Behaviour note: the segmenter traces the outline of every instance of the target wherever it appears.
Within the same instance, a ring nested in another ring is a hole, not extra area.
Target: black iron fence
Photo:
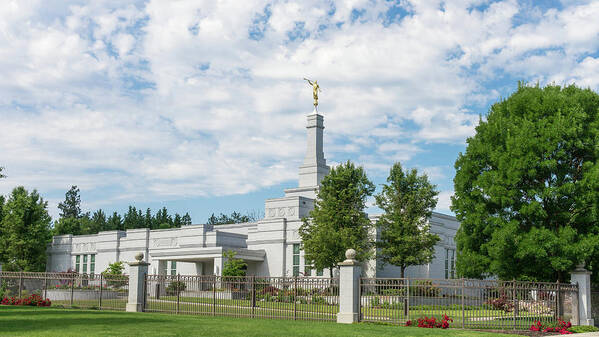
[[[74,273],[48,273],[42,272],[38,273],[24,272],[0,272],[0,301],[4,298],[22,299],[34,294],[50,300],[52,306],[60,306],[72,308],[81,308],[115,310],[125,310],[128,294],[129,279],[127,275],[82,274]]]
[[[299,320],[314,320],[335,321],[339,303],[338,278],[282,277],[257,277],[253,276],[239,277],[204,276],[182,276],[147,275],[146,280],[146,297],[144,307],[144,311],[164,312],[182,314],[196,314],[243,317],[270,318],[275,318]]]
[[[576,323],[578,319],[578,285],[559,283],[458,279],[443,280],[429,279],[361,278],[359,287],[360,309],[360,321],[367,321],[417,325],[418,318],[433,317],[440,321],[445,315],[451,319],[450,327],[527,330],[535,322],[554,323],[559,319]],[[237,277],[174,275],[146,275],[144,285],[144,311],[180,314],[197,314],[242,317],[334,321],[339,310],[339,279],[316,277],[259,277],[255,276]],[[128,297],[129,277],[97,274],[0,272],[0,298],[23,298],[35,294],[51,301],[53,306],[117,310],[125,310]]]
[[[440,322],[445,315],[451,319],[450,327],[505,329],[527,330],[536,321],[555,323],[559,318],[566,321],[577,320],[578,296],[578,286],[570,284],[535,282],[486,280],[454,279],[444,280],[428,279],[366,278],[362,278],[360,284],[360,317],[362,321],[382,322],[418,325],[418,318],[433,317]]]

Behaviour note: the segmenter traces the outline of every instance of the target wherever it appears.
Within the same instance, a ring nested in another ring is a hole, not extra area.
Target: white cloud
[[[451,203],[451,198],[454,194],[454,192],[452,191],[441,191],[438,196],[438,201],[436,209],[436,211],[444,213],[451,213],[450,207]]]
[[[352,159],[378,174],[386,173],[394,160],[410,161],[434,147],[435,143],[462,144],[474,131],[479,111],[470,111],[467,105],[483,106],[498,99],[499,89],[487,84],[499,76],[577,84],[599,87],[598,24],[599,3],[566,4],[562,11],[524,7],[514,1],[493,2],[482,11],[473,8],[479,1],[435,2],[402,2],[411,14],[389,25],[384,16],[392,3],[381,1],[295,2],[245,1],[190,1],[109,2],[55,2],[48,11],[44,2],[6,2],[0,5],[0,73],[0,161],[11,177],[0,186],[1,194],[17,183],[48,190],[60,190],[77,183],[84,190],[111,189],[109,198],[161,199],[188,196],[244,193],[294,179],[304,151],[305,114],[311,111],[311,91],[301,79],[306,76],[318,79],[322,87],[320,111],[326,116],[325,149],[330,163]],[[530,21],[514,27],[514,16],[530,14]],[[450,175],[431,170],[438,179],[450,179]],[[352,17],[354,9],[361,13],[357,19]],[[442,168],[445,162],[426,166]],[[252,40],[251,29],[259,30]]]

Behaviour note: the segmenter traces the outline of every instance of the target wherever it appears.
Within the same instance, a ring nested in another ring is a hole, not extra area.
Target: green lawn
[[[322,304],[303,304],[299,303],[295,305],[295,310],[294,314],[294,303],[257,301],[256,307],[252,309],[248,300],[234,300],[216,299],[216,308],[212,308],[212,298],[180,297],[179,314],[195,314],[212,315],[214,309],[217,316],[254,317],[293,319],[294,315],[299,319],[334,321],[338,310],[337,306]],[[464,312],[465,322],[464,326],[468,328],[495,329],[513,329],[515,322],[519,330],[525,330],[537,320],[552,321],[551,315],[544,315],[534,314],[522,311],[514,323],[513,313],[507,313],[501,310],[493,310],[481,308],[477,309],[471,309]],[[416,306],[410,309],[409,319],[414,321],[423,316],[441,318],[445,313],[454,320],[453,325],[457,327],[462,327],[462,311],[452,308],[445,309],[431,306],[423,307]],[[403,310],[365,307],[362,312],[364,321],[391,323],[404,323],[408,318],[404,316]],[[151,312],[176,313],[177,308],[176,297],[163,296],[160,300],[148,297],[148,305],[145,310]],[[103,300],[102,310],[125,310],[126,299]],[[98,300],[80,300],[73,303],[73,307],[77,309],[98,309]],[[54,301],[53,306],[58,305],[70,308],[70,301]]]
[[[343,336],[441,336],[445,337],[488,336],[515,336],[453,329],[446,330],[434,329],[411,328],[364,323],[349,325],[323,322],[233,318],[224,317],[173,315],[150,313],[134,313],[103,311],[24,307],[0,306],[0,335],[5,336],[180,336]]]

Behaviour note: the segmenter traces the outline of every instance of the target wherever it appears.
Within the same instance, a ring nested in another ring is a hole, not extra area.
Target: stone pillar
[[[140,252],[135,257],[137,261],[133,262],[128,262],[129,267],[129,291],[128,302],[126,305],[126,311],[131,312],[142,312],[145,294],[145,277],[147,273],[149,263],[143,261],[144,254]]]
[[[359,262],[355,260],[356,251],[352,249],[348,249],[346,252],[346,260],[338,264],[340,268],[339,281],[339,312],[337,315],[337,322],[340,323],[350,324],[359,321],[360,303],[359,292],[361,269]]]
[[[578,314],[579,322],[573,322],[573,324],[577,323],[581,325],[587,325],[594,326],[594,320],[591,314],[591,283],[590,278],[591,272],[585,269],[583,264],[579,264],[576,268],[571,274],[571,284],[578,284]]]

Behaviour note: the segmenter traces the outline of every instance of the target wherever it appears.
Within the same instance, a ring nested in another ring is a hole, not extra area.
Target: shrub
[[[510,300],[504,295],[503,295],[498,298],[489,299],[486,303],[496,310],[502,310],[506,312],[511,312],[514,308],[513,302]]]
[[[381,301],[379,297],[374,297],[370,302],[370,306],[374,308],[379,307],[380,307],[381,303]]]
[[[265,287],[259,291],[260,294],[265,295],[267,294],[273,296],[273,295],[275,296],[279,293],[279,289],[273,286],[267,286]]]
[[[596,332],[599,331],[599,328],[598,328],[594,326],[585,326],[579,325],[581,326],[573,326],[570,328],[568,330],[573,333]]]
[[[51,306],[51,301],[48,299],[44,299],[40,296],[36,294],[33,294],[29,296],[24,298],[4,297],[0,303],[0,304],[5,305],[19,305],[30,306],[47,307]]]
[[[437,297],[441,294],[441,290],[438,286],[434,285],[431,280],[416,280],[412,286],[411,284],[409,288],[410,294],[410,296]]]
[[[540,321],[536,321],[530,328],[531,331],[544,332],[555,332],[561,334],[572,334],[573,332],[568,330],[572,327],[571,322],[566,322],[559,318],[557,323],[544,323]]]
[[[244,260],[235,258],[236,253],[230,250],[223,253],[223,255],[226,259],[222,271],[222,276],[246,276],[247,264]]]
[[[404,296],[406,292],[405,289],[406,288],[389,288],[387,289],[380,290],[382,295],[391,296]]]
[[[434,316],[429,317],[425,316],[424,316],[418,319],[418,327],[427,328],[438,328],[447,329],[449,326],[449,322],[453,322],[453,319],[452,319],[448,316],[444,314],[439,322]],[[411,320],[410,322],[409,320],[410,324],[411,326]]]
[[[165,289],[168,295],[178,295],[182,292],[186,290],[186,284],[182,281],[172,281]]]
[[[114,288],[119,288],[126,284],[127,284],[127,279],[123,276],[124,266],[122,261],[118,261],[110,264],[106,270],[102,272],[107,284],[108,285]]]
[[[328,303],[324,297],[316,295],[313,295],[311,299],[311,303],[314,304],[328,304]]]

